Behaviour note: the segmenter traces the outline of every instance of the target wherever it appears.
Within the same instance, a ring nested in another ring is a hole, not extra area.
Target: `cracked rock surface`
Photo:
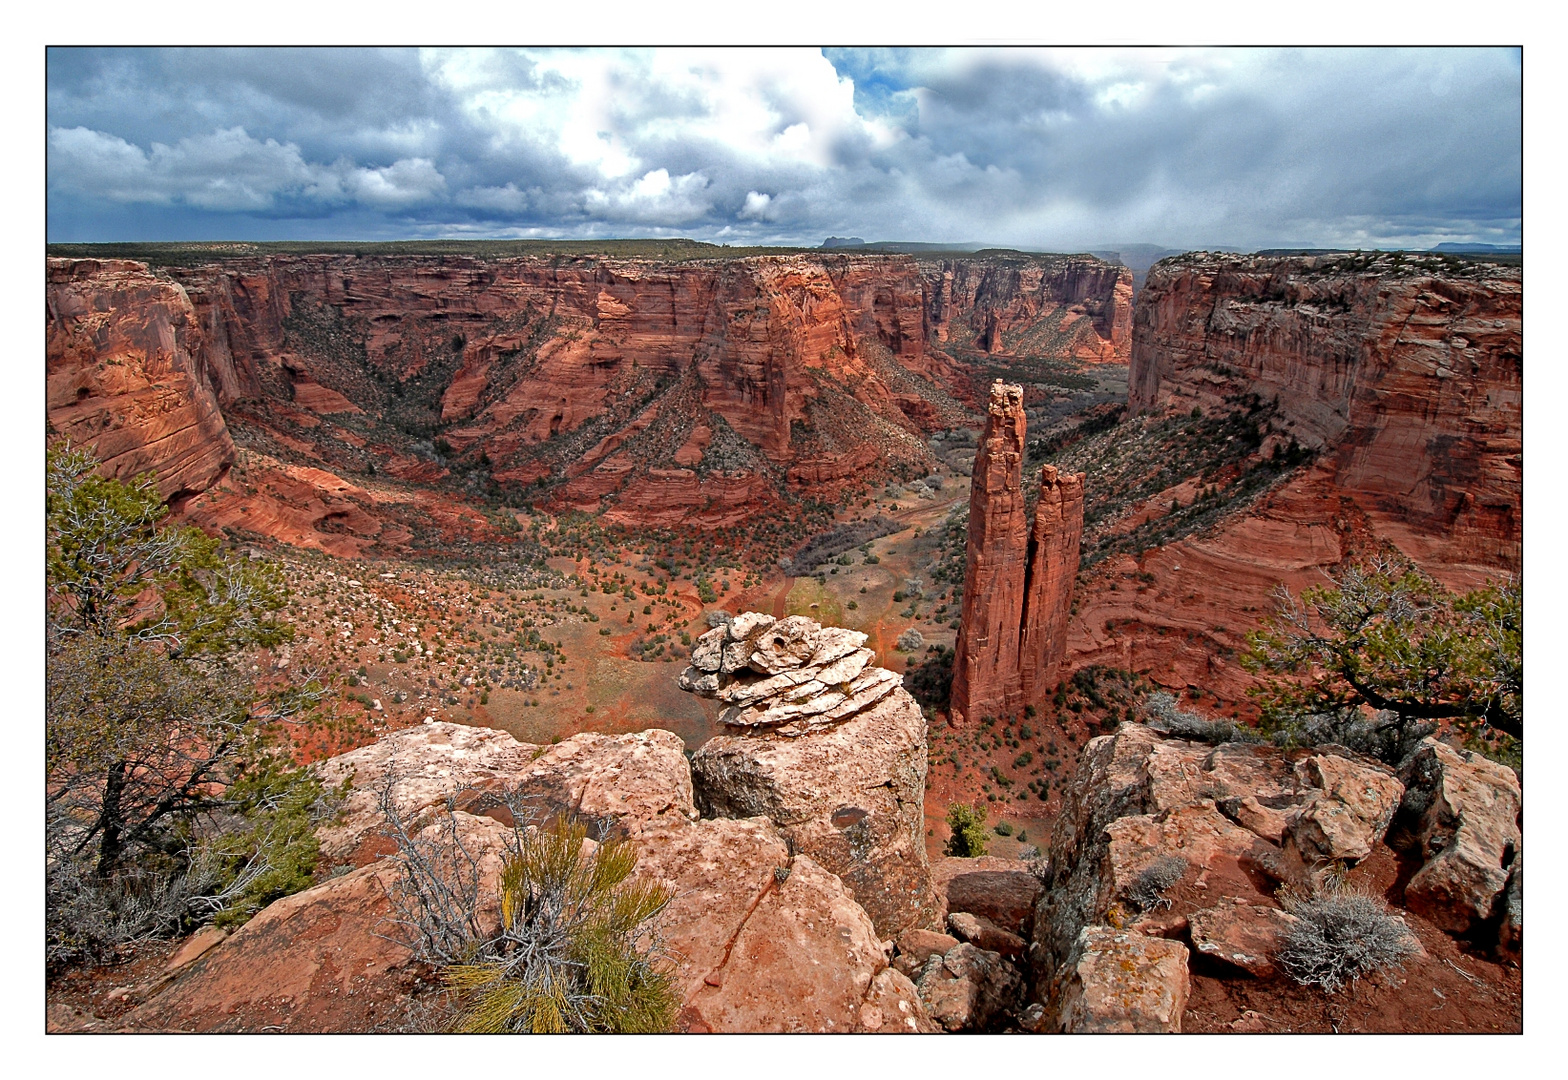
[[[927,759],[924,716],[896,673],[869,665],[875,654],[862,646],[866,636],[796,616],[780,620],[750,612],[700,638],[680,686],[701,693],[701,680],[710,679],[719,687],[713,695],[731,704],[720,717],[731,729],[711,739],[694,754],[691,764],[696,803],[705,817],[768,817],[801,852],[842,879],[886,940],[937,918],[924,842],[924,799]],[[745,654],[749,666],[725,672],[726,657]],[[732,716],[751,717],[731,724]]]

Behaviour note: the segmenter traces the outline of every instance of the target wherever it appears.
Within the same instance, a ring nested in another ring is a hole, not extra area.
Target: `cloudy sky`
[[[723,243],[819,244],[828,235],[1069,250],[1142,243],[1170,246],[1430,246],[1442,241],[1521,242],[1521,57],[1517,50],[702,49],[596,50],[76,49],[50,49],[47,71],[49,241],[683,236]]]

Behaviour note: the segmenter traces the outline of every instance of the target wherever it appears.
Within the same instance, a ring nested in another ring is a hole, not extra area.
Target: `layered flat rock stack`
[[[1022,482],[1026,427],[1022,388],[997,381],[991,387],[986,427],[973,467],[962,616],[956,645],[951,699],[953,718],[974,720],[984,715],[1016,715],[1029,705],[1039,705],[1056,683],[1066,643],[1066,627],[1078,565],[1083,513],[1083,474],[1060,474],[1054,466],[1043,467],[1040,498],[1031,530]]]
[[[696,801],[705,817],[767,817],[803,852],[840,877],[886,939],[934,918],[936,907],[924,845],[924,797],[927,757],[924,716],[895,673],[876,666],[864,634],[821,625],[800,615],[777,620],[761,613],[746,613],[700,637],[679,686],[726,703],[719,720],[728,729],[695,752],[691,764]]]
[[[801,615],[777,620],[762,613],[746,613],[700,637],[692,653],[692,665],[678,678],[680,688],[727,703],[719,722],[735,728],[764,729],[783,736],[796,736],[838,724],[882,699],[902,684],[898,673],[870,665],[876,654],[864,647],[865,633],[823,626]]]

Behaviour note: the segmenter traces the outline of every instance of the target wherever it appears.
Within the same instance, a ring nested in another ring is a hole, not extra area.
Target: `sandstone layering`
[[[1274,454],[1294,441],[1317,457],[1240,512],[1181,540],[1104,560],[1079,584],[1078,613],[1069,627],[1069,666],[1111,665],[1148,673],[1167,687],[1199,687],[1236,702],[1253,679],[1233,660],[1281,584],[1296,594],[1342,564],[1389,543],[1449,588],[1468,589],[1522,568],[1522,268],[1428,256],[1371,253],[1289,257],[1191,253],[1157,263],[1138,299],[1133,328],[1129,410],[1169,419],[1190,415],[1222,416],[1260,402],[1269,414],[1261,454]],[[1158,516],[1176,500],[1187,506],[1213,477],[1192,476],[1149,497],[1142,516]]]
[[[239,525],[306,546],[340,547],[344,534],[391,551],[406,541],[384,530],[370,476],[427,486],[479,468],[499,490],[548,496],[551,507],[601,513],[612,523],[712,527],[735,525],[805,491],[819,498],[876,472],[928,469],[932,461],[922,435],[968,421],[973,384],[955,355],[1034,355],[1126,362],[1131,319],[1129,271],[1086,256],[996,256],[947,259],[812,253],[736,259],[303,255],[241,257],[153,272],[141,264],[50,259],[51,416],[80,440],[157,472],[179,491],[205,492],[233,456],[218,409],[250,431],[258,456],[319,470],[369,494],[304,516],[282,506],[245,518],[236,503],[254,493],[224,489],[185,508],[203,525]],[[194,386],[165,385],[151,426],[147,402],[109,366],[140,326],[171,340],[139,353],[184,372]],[[101,332],[80,321],[91,310],[93,327],[125,323],[126,333]],[[69,396],[87,389],[93,418]]]
[[[863,647],[866,635],[795,616],[779,619],[749,611],[699,637],[679,682],[683,689],[719,699],[727,705],[718,718],[727,730],[704,744],[691,759],[697,803],[709,817],[768,817],[802,850],[842,879],[885,937],[891,937],[935,916],[924,841],[924,799],[927,759],[924,717],[896,673],[872,665],[875,653]]]
[[[1194,254],[1163,261],[1151,272],[1135,316],[1129,409],[1224,409],[1249,395],[1278,402],[1279,433],[1325,453],[1324,465],[1336,485],[1422,560],[1496,564],[1518,562],[1522,489],[1522,273],[1519,268],[1479,262],[1452,268],[1392,256],[1288,258]]]
[[[1056,685],[1059,666],[1065,652],[1067,623],[1078,566],[1083,510],[1083,474],[1060,475],[1054,466],[1043,467],[1040,496],[1032,531],[1028,521],[1022,479],[1026,425],[1021,388],[997,381],[991,388],[985,429],[973,467],[961,621],[956,644],[951,698],[954,717],[977,721],[983,716],[1019,715],[1026,706],[1037,706]]]

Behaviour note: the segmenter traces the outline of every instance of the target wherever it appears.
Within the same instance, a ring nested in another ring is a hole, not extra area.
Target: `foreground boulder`
[[[917,984],[920,997],[931,1019],[948,1032],[1000,1030],[1019,1010],[1024,983],[1021,973],[997,953],[964,941],[942,954],[933,954],[927,959]]]
[[[351,783],[343,817],[321,837],[343,873],[266,908],[239,930],[182,968],[172,980],[144,989],[145,1002],[123,1019],[128,1030],[319,1031],[416,1030],[440,1022],[434,974],[394,940],[398,865],[375,854],[387,848],[379,808],[392,779],[390,800],[411,830],[452,830],[480,866],[482,897],[490,898],[512,833],[514,808],[540,818],[567,812],[632,839],[639,853],[635,877],[667,888],[672,900],[648,928],[675,960],[682,1001],[677,1027],[691,1031],[935,1031],[911,980],[891,967],[871,919],[838,878],[792,845],[768,818],[698,820],[680,739],[662,730],[617,736],[583,734],[549,748],[518,743],[505,733],[431,724],[387,736],[378,743],[319,765],[323,778]]]
[[[1193,913],[1189,918],[1190,939],[1196,951],[1258,977],[1268,977],[1276,972],[1275,957],[1295,917],[1277,908],[1249,904],[1238,898],[1226,898],[1221,904]]]
[[[918,705],[892,673],[868,665],[874,654],[861,647],[865,635],[820,625],[798,616],[776,621],[769,616],[747,613],[699,638],[681,686],[731,703],[719,718],[728,727],[693,754],[691,768],[697,804],[707,817],[766,817],[779,827],[794,845],[844,881],[885,939],[937,918],[924,842],[924,797],[927,760],[925,722]]]
[[[205,951],[168,986],[122,1019],[124,1029],[136,1031],[248,1032],[271,1030],[302,1032],[342,1032],[416,1028],[437,983],[432,969],[415,963],[409,949],[390,938],[400,938],[392,896],[400,876],[397,865],[383,859],[274,902],[221,943]],[[484,895],[493,897],[510,830],[493,820],[458,812],[452,820],[457,835],[479,864]]]
[[[1190,986],[1187,948],[1179,942],[1106,927],[1085,927],[1063,966],[1060,986],[1054,995],[1058,1001],[1059,1030],[1070,1033],[1179,1033]]]
[[[1032,930],[1035,906],[1041,891],[1041,882],[1023,861],[992,856],[983,856],[976,858],[942,858],[932,864],[933,885],[944,914],[965,912],[988,919],[1004,930],[1028,938]]]
[[[1522,793],[1517,779],[1511,769],[1480,756],[1427,738],[1401,769],[1409,789],[1402,810],[1412,820],[1411,829],[1423,865],[1405,886],[1407,906],[1451,933],[1468,934],[1500,913],[1513,864],[1520,858]],[[1522,899],[1514,908],[1519,927],[1505,932],[1522,935]]]

